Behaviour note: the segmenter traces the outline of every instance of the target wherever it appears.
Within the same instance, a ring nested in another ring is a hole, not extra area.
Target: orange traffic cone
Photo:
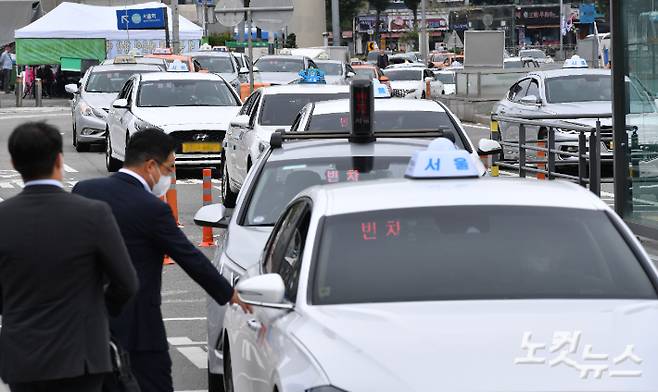
[[[212,202],[211,185],[212,169],[208,168],[203,168],[203,189],[202,198],[204,206],[211,204]],[[213,231],[211,227],[202,227],[202,240],[199,246],[202,247],[211,247],[215,245],[213,235]]]

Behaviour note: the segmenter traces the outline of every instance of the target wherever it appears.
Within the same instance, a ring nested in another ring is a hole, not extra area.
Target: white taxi
[[[349,86],[317,84],[296,84],[292,85],[275,86],[257,89],[248,97],[239,113],[230,123],[224,144],[224,161],[222,173],[222,199],[226,207],[233,207],[239,190],[244,182],[248,172],[261,154],[266,148],[272,133],[277,130],[288,130],[300,109],[307,103],[349,97]]]
[[[179,141],[180,145],[176,152],[176,166],[219,166],[220,162],[222,145],[229,122],[240,110],[241,102],[238,93],[220,76],[208,73],[156,72],[148,74],[135,75],[128,80],[119,93],[113,104],[107,119],[108,130],[107,134],[106,165],[109,172],[118,170],[122,165],[128,140],[133,133],[146,128],[159,128]]]
[[[236,288],[242,300],[254,306],[253,315],[233,306],[227,310],[224,322],[224,376],[226,391],[280,392],[409,391],[652,391],[658,389],[658,339],[654,336],[658,317],[658,272],[630,229],[605,203],[583,188],[571,183],[479,178],[470,155],[441,138],[411,158],[406,179],[392,179],[353,184],[339,184],[311,187],[294,198],[276,223],[258,263],[239,279]]]

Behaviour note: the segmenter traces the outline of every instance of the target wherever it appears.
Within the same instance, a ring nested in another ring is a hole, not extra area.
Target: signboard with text
[[[152,29],[165,29],[165,16],[164,12],[165,8],[149,8],[147,9],[132,9],[116,10],[117,26],[118,30],[129,30]]]

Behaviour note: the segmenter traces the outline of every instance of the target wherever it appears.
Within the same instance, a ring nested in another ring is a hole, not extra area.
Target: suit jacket
[[[183,270],[219,303],[224,304],[230,300],[233,290],[231,286],[219,273],[211,263],[189,240],[176,224],[171,208],[165,203],[146,190],[140,181],[127,174],[119,172],[109,177],[78,182],[72,192],[86,197],[106,201],[111,207],[123,236],[140,281],[140,289],[138,294],[125,308],[118,317],[111,319],[111,331],[127,351],[163,351],[168,349],[165,329],[160,308],[163,260],[165,253],[173,258]]]
[[[0,203],[0,313],[3,317],[0,332],[0,375],[5,382],[17,383],[75,377],[88,373],[95,374],[111,371],[108,319],[106,303],[115,311],[137,292],[137,277],[115,220],[107,204],[70,194],[55,186],[39,185],[27,187],[17,196]]]

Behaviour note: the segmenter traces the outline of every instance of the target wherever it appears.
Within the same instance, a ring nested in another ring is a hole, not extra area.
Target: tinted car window
[[[455,84],[455,74],[449,73],[437,73],[439,74],[435,74],[435,79],[440,81],[445,84]]]
[[[280,125],[287,126],[291,125],[296,115],[307,103],[338,99],[349,98],[349,93],[320,94],[277,94],[264,96],[260,121],[261,125],[275,126]]]
[[[199,63],[202,68],[214,73],[232,73],[235,71],[233,67],[233,63],[230,57],[208,56],[197,56],[193,58]]]
[[[90,74],[85,89],[86,92],[99,93],[115,93],[119,92],[127,80],[135,73],[145,73],[154,72],[153,70],[149,71],[127,70],[123,71],[95,72]]]
[[[290,161],[270,162],[266,163],[249,198],[245,216],[242,224],[248,226],[273,226],[288,203],[301,191],[311,186],[331,183],[346,182],[356,182],[387,178],[402,178],[409,162],[409,157],[349,157],[332,157]]]
[[[143,107],[195,106],[235,106],[239,104],[237,100],[224,82],[220,81],[198,80],[161,80],[159,81],[145,81],[140,84],[138,96],[137,105]]]
[[[342,75],[342,64],[338,63],[317,63],[319,69],[323,71],[327,75],[333,75],[338,76]]]
[[[403,69],[405,70],[389,70],[384,73],[392,81],[418,81],[422,80],[423,70]]]
[[[374,68],[356,67],[355,66],[354,70],[356,74],[360,76],[364,76],[368,77],[372,79],[376,78],[377,76],[376,70]]]
[[[546,96],[548,102],[553,103],[587,102],[590,101],[611,101],[612,93],[611,75],[572,75],[561,77],[549,78],[545,80]]]
[[[273,58],[260,58],[254,65],[258,68],[260,72],[292,72],[296,73],[304,69],[304,64],[303,60],[299,59]]]
[[[376,211],[326,217],[318,251],[314,258],[315,268],[312,290],[313,304],[457,300],[564,299],[615,298],[620,299],[656,299],[657,295],[648,277],[637,259],[604,212],[560,208],[503,206],[452,206]]]
[[[437,130],[441,129],[451,131],[455,134],[457,147],[464,149],[463,144],[458,136],[457,132],[447,113],[423,111],[375,111],[374,130],[379,132],[388,131],[413,130]],[[348,112],[343,113],[336,113],[313,115],[306,130],[311,132],[334,131],[343,131],[347,132],[351,129],[350,116]]]

